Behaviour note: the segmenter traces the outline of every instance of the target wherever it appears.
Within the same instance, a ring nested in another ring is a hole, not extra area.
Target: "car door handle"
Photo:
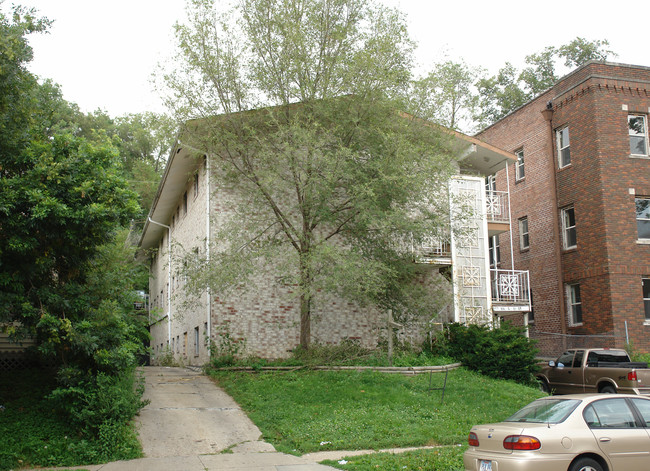
[[[611,440],[611,438],[607,437],[603,437],[598,440],[601,442],[610,442]]]

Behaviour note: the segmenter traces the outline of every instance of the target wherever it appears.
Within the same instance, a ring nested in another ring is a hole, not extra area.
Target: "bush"
[[[492,329],[486,326],[473,325],[467,326],[456,323],[447,325],[443,332],[434,344],[440,349],[439,353],[448,355],[465,366],[480,373],[494,378],[512,380],[525,384],[534,384],[534,375],[538,367],[536,357],[538,351],[534,342],[524,336],[524,327],[516,327],[505,321],[500,327]]]
[[[60,411],[64,413],[79,430],[87,437],[98,438],[109,436],[132,419],[146,403],[141,400],[144,389],[144,385],[141,379],[136,379],[134,370],[128,370],[116,375],[109,375],[101,372],[96,375],[84,375],[72,368],[64,368],[59,371],[58,382],[67,385],[56,389],[49,395]]]

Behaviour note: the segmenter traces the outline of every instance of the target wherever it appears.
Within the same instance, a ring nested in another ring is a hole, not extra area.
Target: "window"
[[[575,212],[573,207],[569,207],[561,210],[562,229],[563,249],[569,249],[577,247],[576,227],[575,216]]]
[[[515,152],[516,158],[517,156],[517,161],[515,165],[515,178],[516,180],[520,180],[524,178],[525,177],[524,160],[524,153],[523,149],[520,150]]]
[[[568,284],[567,287],[567,300],[568,304],[569,324],[572,326],[582,325],[582,311],[580,289],[580,284]]]
[[[198,326],[194,328],[194,355],[197,356],[199,355],[199,345],[200,347],[199,338],[200,340],[199,333],[199,328]]]
[[[638,427],[634,415],[632,411],[627,403],[625,398],[615,398],[613,399],[607,399],[596,401],[587,407],[583,413],[584,418],[590,428],[634,428]]]
[[[182,203],[183,209],[183,214],[184,216],[187,214],[188,204],[187,193],[186,191],[183,195],[183,205]]]
[[[522,217],[524,218],[519,219],[519,229],[520,249],[525,250],[529,248],[529,235],[528,222],[527,217]]]
[[[650,401],[646,398],[632,398],[631,401],[636,407],[640,414],[646,427],[650,427]]]
[[[637,155],[648,156],[647,128],[646,123],[646,117],[642,115],[628,115],[628,125],[630,144],[630,153],[633,155]]]
[[[636,211],[636,215],[638,235],[638,239],[650,239],[650,198],[635,198]]]
[[[559,166],[561,168],[568,166],[571,162],[570,152],[569,127],[565,127],[556,131],[557,146]]]
[[[500,249],[499,236],[493,236],[489,238],[489,260],[491,268],[497,268],[501,262],[500,257]]]
[[[650,322],[650,278],[643,278],[642,282],[643,284],[643,308],[645,312],[645,320]]]
[[[198,195],[199,191],[199,178],[198,171],[194,174],[193,189],[193,196],[195,199]]]

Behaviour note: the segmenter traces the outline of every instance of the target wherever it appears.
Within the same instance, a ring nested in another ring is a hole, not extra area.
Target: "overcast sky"
[[[29,69],[41,77],[50,78],[61,85],[65,99],[78,104],[83,111],[91,111],[101,108],[113,116],[145,111],[164,111],[149,81],[156,65],[168,57],[173,46],[173,24],[184,19],[184,0],[13,0],[20,4],[34,8],[54,22],[48,35],[32,35],[30,42],[36,55]],[[634,25],[644,24],[645,8],[621,9],[620,5],[607,0],[594,0],[587,2],[549,0],[540,2],[487,0],[448,1],[432,0],[384,0],[385,4],[400,7],[407,15],[410,33],[418,44],[417,57],[423,71],[446,53],[450,58],[462,58],[469,64],[483,67],[494,74],[507,60],[521,68],[525,55],[539,51],[549,45],[560,46],[579,36],[590,40],[607,38],[612,49],[620,55],[613,61],[650,66],[650,48],[644,46],[645,28],[634,30]],[[5,0],[3,7],[4,11],[13,1]]]

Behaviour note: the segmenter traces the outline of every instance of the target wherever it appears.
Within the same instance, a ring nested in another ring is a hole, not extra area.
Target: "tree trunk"
[[[300,346],[305,350],[309,349],[311,333],[310,324],[311,320],[310,316],[311,312],[311,276],[308,263],[306,259],[308,254],[304,253],[300,255],[300,320]]]

